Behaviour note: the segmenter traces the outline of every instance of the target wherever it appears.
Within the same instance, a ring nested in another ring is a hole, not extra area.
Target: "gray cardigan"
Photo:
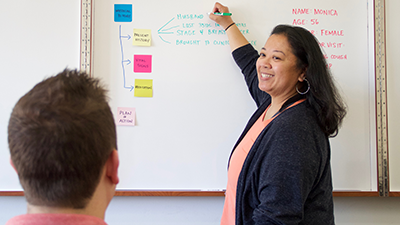
[[[284,111],[273,120],[260,134],[254,143],[243,165],[238,181],[236,199],[236,225],[243,225],[255,224],[259,225],[276,224],[304,224],[308,225],[321,224],[334,224],[330,159],[330,146],[328,138],[319,127],[316,114],[306,101]],[[250,92],[258,108],[249,121],[234,148],[235,149],[249,129],[270,104],[270,96],[258,88],[258,80],[255,64],[258,57],[257,51],[250,44],[235,50],[232,54],[237,64],[243,73]]]

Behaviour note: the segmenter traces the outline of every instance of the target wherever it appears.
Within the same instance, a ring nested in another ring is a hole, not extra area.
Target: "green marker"
[[[231,13],[223,13],[215,12],[212,14],[222,16],[230,16],[233,14]]]

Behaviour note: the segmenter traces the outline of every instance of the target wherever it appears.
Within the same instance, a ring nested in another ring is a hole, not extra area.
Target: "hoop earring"
[[[310,89],[310,85],[307,79],[305,78],[303,82],[306,81],[307,83],[307,90],[304,92],[300,92],[297,86],[296,84],[296,90],[299,94],[303,95],[308,93]]]

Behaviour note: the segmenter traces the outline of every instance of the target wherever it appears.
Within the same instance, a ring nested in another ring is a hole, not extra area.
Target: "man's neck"
[[[27,210],[27,214],[43,214],[41,213],[48,214],[78,214],[94,216],[104,220],[104,212],[102,213],[98,210],[90,210],[86,208],[80,209],[68,208],[56,207],[44,206],[40,206],[32,205],[28,203]]]
[[[39,206],[28,204],[27,211],[28,214],[47,213],[52,213],[71,214],[85,214],[85,209],[75,209],[69,208],[53,207],[43,206]]]
[[[27,214],[39,213],[51,213],[74,214],[82,214],[97,217],[104,220],[106,210],[109,204],[115,193],[115,187],[118,182],[118,178],[117,174],[119,161],[117,152],[118,151],[114,150],[112,155],[113,157],[108,160],[102,172],[100,180],[91,198],[88,202],[85,208],[81,209],[68,208],[45,206],[39,206],[33,205],[28,203]],[[115,183],[106,173],[107,164],[112,166],[108,166],[108,168],[114,168],[114,173]],[[112,165],[116,165],[114,167]]]

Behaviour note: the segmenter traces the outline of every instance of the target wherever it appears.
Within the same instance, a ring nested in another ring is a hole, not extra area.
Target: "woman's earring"
[[[300,92],[297,86],[296,84],[296,90],[299,94],[303,95],[308,93],[310,89],[310,85],[307,79],[306,78],[303,80],[307,82],[307,90],[304,92]]]

